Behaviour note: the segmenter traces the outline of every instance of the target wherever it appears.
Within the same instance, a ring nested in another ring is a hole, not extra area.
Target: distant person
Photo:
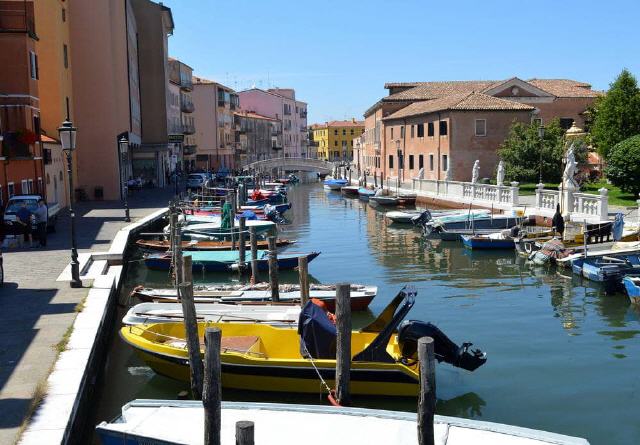
[[[561,205],[557,204],[556,211],[553,217],[552,222],[552,226],[556,233],[557,232],[560,236],[561,239],[565,230],[565,224],[563,216],[561,214],[560,210],[560,206]]]
[[[17,222],[20,226],[23,237],[23,244],[27,238],[29,239],[30,247],[33,247],[32,231],[31,224],[31,218],[32,214],[27,207],[26,202],[23,202],[20,209],[16,212]]]
[[[48,211],[47,207],[43,199],[39,200],[37,209],[34,212],[35,221],[36,225],[36,233],[41,247],[46,247],[47,241],[47,233]]]

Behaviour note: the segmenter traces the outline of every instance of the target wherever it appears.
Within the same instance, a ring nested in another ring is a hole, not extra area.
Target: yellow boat
[[[198,328],[201,339],[201,354],[204,354],[203,336],[205,328],[216,327],[222,330],[221,361],[223,387],[259,391],[275,391],[305,393],[317,393],[322,390],[318,376],[310,359],[302,358],[299,349],[299,337],[295,329],[256,324],[250,325],[239,323],[211,323],[199,323]],[[188,351],[186,347],[184,327],[183,323],[161,323],[143,326],[124,326],[120,332],[123,339],[135,348],[140,357],[157,373],[183,381],[189,381]],[[410,367],[400,362],[401,354],[395,333],[387,345],[386,351],[395,359],[393,363],[371,362],[351,362],[351,390],[353,394],[406,396],[417,395],[419,370],[415,361]],[[336,360],[314,358],[313,362],[330,387],[334,387]],[[352,352],[360,352],[377,337],[377,332],[356,332],[352,334]]]

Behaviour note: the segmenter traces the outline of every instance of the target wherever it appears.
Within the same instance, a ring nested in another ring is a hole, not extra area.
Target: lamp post
[[[542,184],[542,171],[543,149],[544,143],[543,139],[545,134],[545,129],[544,125],[540,125],[538,129],[538,134],[540,141],[540,146],[539,167],[539,184]]]
[[[128,202],[128,183],[123,181],[123,172],[128,155],[129,142],[125,136],[123,135],[118,142],[121,158],[120,179],[121,191],[123,195],[125,212],[125,222],[131,222]]]
[[[72,157],[76,147],[76,134],[77,130],[67,118],[58,129],[62,148],[66,156],[69,187],[69,209],[70,215],[71,255],[71,276],[70,287],[74,288],[78,288],[82,287],[82,281],[80,280],[78,256],[76,245],[75,232],[75,214],[73,208],[73,200],[74,202],[73,188]]]

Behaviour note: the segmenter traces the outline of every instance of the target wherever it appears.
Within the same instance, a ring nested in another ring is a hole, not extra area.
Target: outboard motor
[[[425,226],[427,222],[431,221],[432,219],[432,215],[428,209],[424,211],[421,214],[414,217],[411,220],[414,225],[420,225]]]
[[[462,346],[458,346],[451,340],[438,328],[434,325],[426,322],[410,320],[405,320],[400,325],[398,329],[398,340],[402,355],[405,360],[417,360],[417,343],[420,338],[428,336],[434,338],[434,348],[435,358],[440,362],[444,361],[456,367],[462,368],[469,371],[473,371],[484,364],[487,359],[486,354],[478,349],[474,350],[469,350],[473,343],[463,343]]]

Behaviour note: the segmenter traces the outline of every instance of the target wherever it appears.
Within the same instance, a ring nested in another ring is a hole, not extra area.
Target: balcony
[[[33,9],[33,2],[13,2],[11,3],[2,5],[0,8],[0,32],[8,32],[6,33],[17,32],[27,33],[32,38],[37,39],[36,31],[35,27]]]
[[[273,136],[281,136],[282,134],[282,130],[278,129],[272,129],[271,134]]]
[[[192,101],[184,95],[180,95],[180,110],[185,113],[192,113],[194,110],[194,105]]]
[[[186,135],[191,135],[195,133],[195,129],[194,125],[190,124],[182,124],[182,133]]]
[[[180,88],[185,91],[192,91],[193,87],[193,85],[192,81],[190,77],[188,78],[185,76],[181,75],[180,78]]]
[[[272,144],[272,149],[277,151],[278,150],[282,150],[283,148],[281,144],[279,143],[277,144]]]
[[[300,118],[307,118],[307,111],[305,110],[303,111],[301,111],[300,114]]]
[[[193,144],[195,145],[184,145],[183,150],[183,154],[184,156],[188,156],[195,155],[196,154],[197,146],[197,145]]]

